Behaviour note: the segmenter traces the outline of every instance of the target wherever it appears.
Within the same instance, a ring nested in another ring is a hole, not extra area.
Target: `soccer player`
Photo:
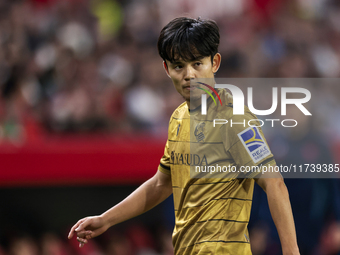
[[[81,248],[88,240],[101,234],[112,226],[150,210],[173,193],[174,199],[176,222],[173,236],[174,254],[251,254],[247,226],[250,216],[254,182],[261,186],[267,194],[269,206],[281,241],[283,254],[299,254],[296,237],[294,222],[287,189],[282,178],[259,178],[255,172],[241,178],[222,178],[190,178],[190,167],[196,159],[199,165],[211,165],[217,162],[223,166],[234,166],[238,169],[247,166],[275,166],[275,161],[270,151],[259,153],[255,158],[249,151],[249,143],[255,139],[258,144],[266,144],[261,128],[238,125],[232,127],[224,125],[216,132],[211,132],[211,121],[206,117],[201,116],[197,122],[195,116],[199,116],[200,97],[190,97],[191,92],[199,89],[189,83],[196,78],[208,78],[213,79],[220,66],[221,56],[218,52],[219,38],[219,29],[214,21],[181,17],[173,20],[162,29],[158,42],[158,48],[166,73],[171,79],[177,91],[186,100],[174,112],[170,119],[167,143],[156,174],[142,185],[124,200],[99,216],[87,217],[80,220],[70,229],[69,238],[76,234]],[[246,108],[244,116],[232,116],[233,103],[230,94],[220,95],[225,111],[218,111],[213,104],[209,104],[207,116],[223,114],[223,119],[232,119],[236,122],[242,118],[249,119],[258,119]],[[192,142],[199,144],[197,155],[189,150]],[[194,121],[189,121],[192,116]]]

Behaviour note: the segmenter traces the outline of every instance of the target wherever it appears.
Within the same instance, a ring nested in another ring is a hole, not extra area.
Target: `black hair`
[[[181,58],[185,61],[192,61],[198,58],[203,57],[211,56],[211,61],[218,51],[219,42],[220,40],[219,29],[215,21],[211,20],[204,20],[199,18],[195,19],[184,17],[180,17],[172,20],[162,29],[158,41],[158,50],[159,54],[164,61],[174,62]]]

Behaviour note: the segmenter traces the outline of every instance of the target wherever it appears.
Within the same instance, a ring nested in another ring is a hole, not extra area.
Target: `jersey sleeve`
[[[171,131],[170,133],[172,122],[173,124],[173,118],[174,112],[170,118],[169,122],[168,137],[167,141],[165,146],[164,153],[160,161],[160,163],[158,167],[158,170],[166,174],[171,175],[170,161],[169,144],[169,139],[171,139]]]
[[[168,146],[169,141],[167,140],[164,151],[164,153],[160,161],[160,163],[158,169],[160,171],[163,173],[170,175],[171,175],[170,166],[170,161],[169,148],[169,144]]]
[[[254,171],[249,171],[243,172],[247,178],[254,178],[262,172],[262,166],[267,166],[276,164],[274,158],[266,141],[259,123],[254,115],[247,111],[244,115],[233,115],[229,120],[228,124],[221,127],[221,133],[224,146],[227,152],[229,152],[239,169],[244,170],[248,170],[253,167]],[[248,121],[253,120],[249,123],[254,126],[248,126]]]

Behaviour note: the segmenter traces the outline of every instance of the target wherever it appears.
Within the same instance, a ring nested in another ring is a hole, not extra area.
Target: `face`
[[[190,80],[196,78],[214,78],[214,74],[218,69],[220,65],[221,60],[221,56],[218,52],[214,57],[212,62],[210,56],[196,59],[193,61],[184,61],[180,59],[175,62],[171,62],[167,60],[166,63],[164,61],[164,67],[167,74],[171,79],[176,89],[183,97],[189,105],[195,103],[192,101],[197,99],[193,97],[193,93],[197,92],[201,92],[201,90],[196,89],[196,92],[194,86],[190,86]],[[201,93],[197,97],[198,101]],[[190,94],[192,95],[190,103]]]

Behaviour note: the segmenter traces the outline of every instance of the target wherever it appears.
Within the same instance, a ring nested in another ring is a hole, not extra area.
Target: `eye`
[[[197,66],[199,66],[203,63],[199,62],[196,62],[195,65]]]
[[[176,70],[179,70],[183,67],[181,65],[177,65],[173,68]]]

